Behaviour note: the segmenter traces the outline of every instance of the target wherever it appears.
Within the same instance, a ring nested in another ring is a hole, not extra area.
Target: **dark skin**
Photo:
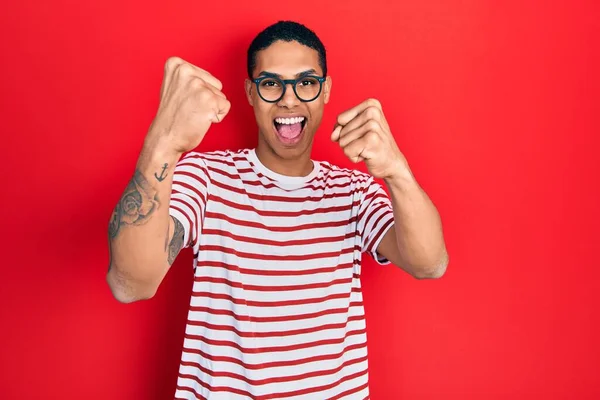
[[[137,170],[126,188],[120,200],[114,210],[109,225],[109,239],[115,239],[119,234],[122,226],[127,225],[142,225],[161,204],[155,195],[155,191],[140,171]],[[173,229],[173,235],[168,234],[165,246],[165,251],[168,251],[168,264],[172,265],[177,255],[183,246],[184,232],[182,224],[176,219],[171,216],[172,222],[169,226],[169,230]],[[164,180],[164,172],[167,166],[166,163],[160,175],[155,173],[154,179],[158,182]]]
[[[258,142],[256,150],[257,156],[266,167],[279,174],[290,176],[304,176],[309,174],[313,167],[310,157],[314,136],[321,122],[325,106],[329,101],[332,83],[331,77],[327,77],[320,96],[312,102],[301,102],[296,96],[291,86],[287,86],[286,94],[278,103],[267,103],[258,96],[255,84],[248,79],[245,83],[246,96],[249,103],[253,108],[258,128]],[[322,70],[319,64],[319,56],[317,51],[296,42],[289,42],[277,41],[265,49],[257,52],[256,65],[253,78],[259,77],[263,71],[277,74],[283,79],[293,79],[305,72],[314,72],[315,75],[322,76]],[[300,115],[308,119],[300,142],[292,146],[285,145],[278,138],[273,125],[274,117]]]
[[[114,209],[109,230],[110,265],[106,279],[113,295],[119,302],[126,303],[152,298],[183,245],[184,235],[180,222],[170,216],[169,207],[171,200],[174,169],[183,154],[196,148],[201,142],[211,125],[218,123],[228,114],[230,103],[221,91],[222,83],[209,72],[191,64],[178,57],[170,57],[165,64],[158,109],[146,136],[135,169],[134,176]],[[189,240],[195,240],[193,232]]]
[[[179,251],[184,246],[181,226],[168,212],[174,168],[181,156],[199,145],[212,124],[218,124],[228,115],[231,105],[223,91],[223,84],[209,72],[177,57],[171,57],[166,62],[158,110],[144,142],[134,176],[114,210],[109,229],[110,264],[107,281],[115,298],[125,303],[149,298],[153,296]],[[434,278],[443,276],[448,260],[439,216],[435,207],[415,180],[387,124],[381,104],[376,99],[369,99],[339,116],[331,140],[337,143],[352,162],[365,162],[371,176],[384,180],[390,192],[394,214],[394,229],[389,229],[376,249],[379,253],[417,278]],[[252,105],[258,128],[257,156],[267,168],[284,176],[306,176],[314,169],[310,157],[314,136],[321,122],[325,105],[329,102],[332,78],[326,77],[320,96],[310,102],[301,102],[287,84],[286,94],[276,103],[264,102],[257,94],[252,81],[247,80],[245,85],[248,102]],[[317,51],[299,43],[278,41],[258,53],[252,78],[266,71],[288,81],[310,71],[316,75],[323,75]],[[298,131],[298,121],[307,123]]]
[[[289,87],[285,96],[279,103],[274,104],[266,103],[260,99],[253,88],[254,83],[246,81],[246,91],[249,100],[254,107],[259,133],[259,142],[257,146],[257,155],[266,166],[279,173],[294,176],[307,175],[312,169],[310,154],[314,135],[321,121],[324,105],[328,102],[332,78],[328,78],[323,87],[323,92],[315,101],[308,103],[300,102]],[[170,165],[164,164],[160,170],[155,171],[151,177],[147,178],[137,170],[112,214],[109,230],[109,239],[115,239],[123,225],[141,225],[150,217],[154,211],[163,205],[158,201],[148,179],[161,183],[165,178]],[[318,53],[314,50],[294,42],[290,43],[277,42],[258,54],[256,67],[259,71],[274,71],[284,79],[293,78],[304,71],[319,75],[323,74],[318,62]],[[273,129],[273,119],[277,116],[287,115],[291,113],[300,114],[308,118],[301,142],[295,146],[285,146],[279,142]],[[179,221],[171,216],[165,246],[168,251],[168,262],[171,266],[179,252],[183,247],[183,227]]]
[[[388,230],[376,250],[391,262],[417,278],[437,278],[444,274],[448,260],[439,215],[434,205],[416,181],[406,159],[398,147],[387,122],[381,104],[375,99],[368,99],[338,116],[335,130],[330,139],[338,144],[352,163],[364,162],[373,177],[383,179],[390,190],[394,212],[394,228]],[[246,80],[245,88],[248,102],[253,107],[259,131],[256,153],[261,162],[272,171],[286,176],[307,176],[313,167],[310,157],[314,136],[321,122],[325,105],[329,102],[331,91],[331,78],[327,77],[322,93],[317,99],[311,102],[301,102],[294,93],[291,86],[287,86],[285,96],[277,103],[265,102],[260,98],[252,81]],[[275,74],[284,79],[294,79],[304,72],[313,70],[319,76],[322,72],[317,51],[294,41],[290,42],[278,41],[258,53],[253,78],[259,77],[263,73]],[[283,116],[305,116],[308,121],[301,139],[293,145],[287,145],[278,136],[273,124],[274,118]]]

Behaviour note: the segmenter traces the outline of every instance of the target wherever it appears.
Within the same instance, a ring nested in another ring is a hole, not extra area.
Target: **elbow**
[[[123,290],[116,288],[111,287],[111,291],[114,299],[116,299],[119,303],[124,304],[128,304],[151,299],[155,294],[147,294],[133,293]]]
[[[439,267],[435,268],[433,268],[419,271],[414,273],[413,277],[419,280],[432,279],[438,279],[442,277],[445,273],[445,268]]]
[[[444,252],[444,254],[440,261],[433,263],[426,267],[416,268],[414,270],[413,276],[417,279],[421,280],[428,279],[438,279],[444,276],[446,272],[449,261],[448,253]]]
[[[135,284],[130,281],[126,280],[111,268],[106,277],[106,281],[111,291],[113,298],[117,300],[119,303],[128,304],[153,298],[156,292],[156,288]]]

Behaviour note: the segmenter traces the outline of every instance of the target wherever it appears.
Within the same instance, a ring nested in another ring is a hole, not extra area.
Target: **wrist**
[[[176,149],[171,138],[172,136],[166,131],[153,126],[149,131],[143,143],[142,153],[144,153],[152,156],[158,158],[178,161],[181,156],[184,153]]]
[[[420,188],[412,172],[408,166],[404,164],[402,164],[396,168],[392,174],[384,179],[384,181],[388,187],[392,190],[404,192]]]
[[[159,176],[173,169],[181,157],[183,153],[175,150],[168,137],[154,132],[149,132],[145,139],[136,167],[144,175],[151,176],[155,173],[159,173]]]

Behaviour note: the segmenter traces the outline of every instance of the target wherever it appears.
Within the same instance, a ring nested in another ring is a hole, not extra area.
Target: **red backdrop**
[[[191,253],[179,257],[154,300],[123,306],[112,299],[104,280],[108,261],[106,233],[109,216],[130,177],[146,130],[156,110],[164,60],[175,54],[215,73],[234,106],[225,122],[211,130],[200,151],[255,145],[256,131],[252,113],[243,96],[246,47],[258,30],[279,19],[297,19],[316,30],[328,47],[333,94],[315,144],[314,157],[353,167],[328,139],[336,114],[371,96],[379,98],[399,144],[442,216],[452,263],[441,281],[416,281],[398,269],[367,262],[363,273],[370,353],[372,399],[600,399],[599,347],[598,195],[599,78],[598,7],[594,1],[537,2],[533,1],[431,0],[262,3],[258,2],[38,1],[4,3],[0,14],[2,170],[2,248],[0,392],[1,399],[167,399],[173,397],[191,282]]]

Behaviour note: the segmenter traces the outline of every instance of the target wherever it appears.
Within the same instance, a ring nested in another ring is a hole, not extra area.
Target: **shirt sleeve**
[[[366,181],[362,189],[358,218],[358,228],[361,235],[361,251],[369,254],[378,264],[385,265],[390,264],[390,261],[376,251],[386,232],[394,225],[394,218],[392,206],[390,198],[381,185],[376,182],[373,177],[369,177]]]
[[[197,245],[202,223],[204,216],[210,185],[210,178],[207,166],[205,161],[200,153],[193,152],[185,155],[179,160],[174,171],[172,189],[170,200],[169,214],[175,218],[183,225],[184,231],[184,247],[191,247],[195,249]]]

